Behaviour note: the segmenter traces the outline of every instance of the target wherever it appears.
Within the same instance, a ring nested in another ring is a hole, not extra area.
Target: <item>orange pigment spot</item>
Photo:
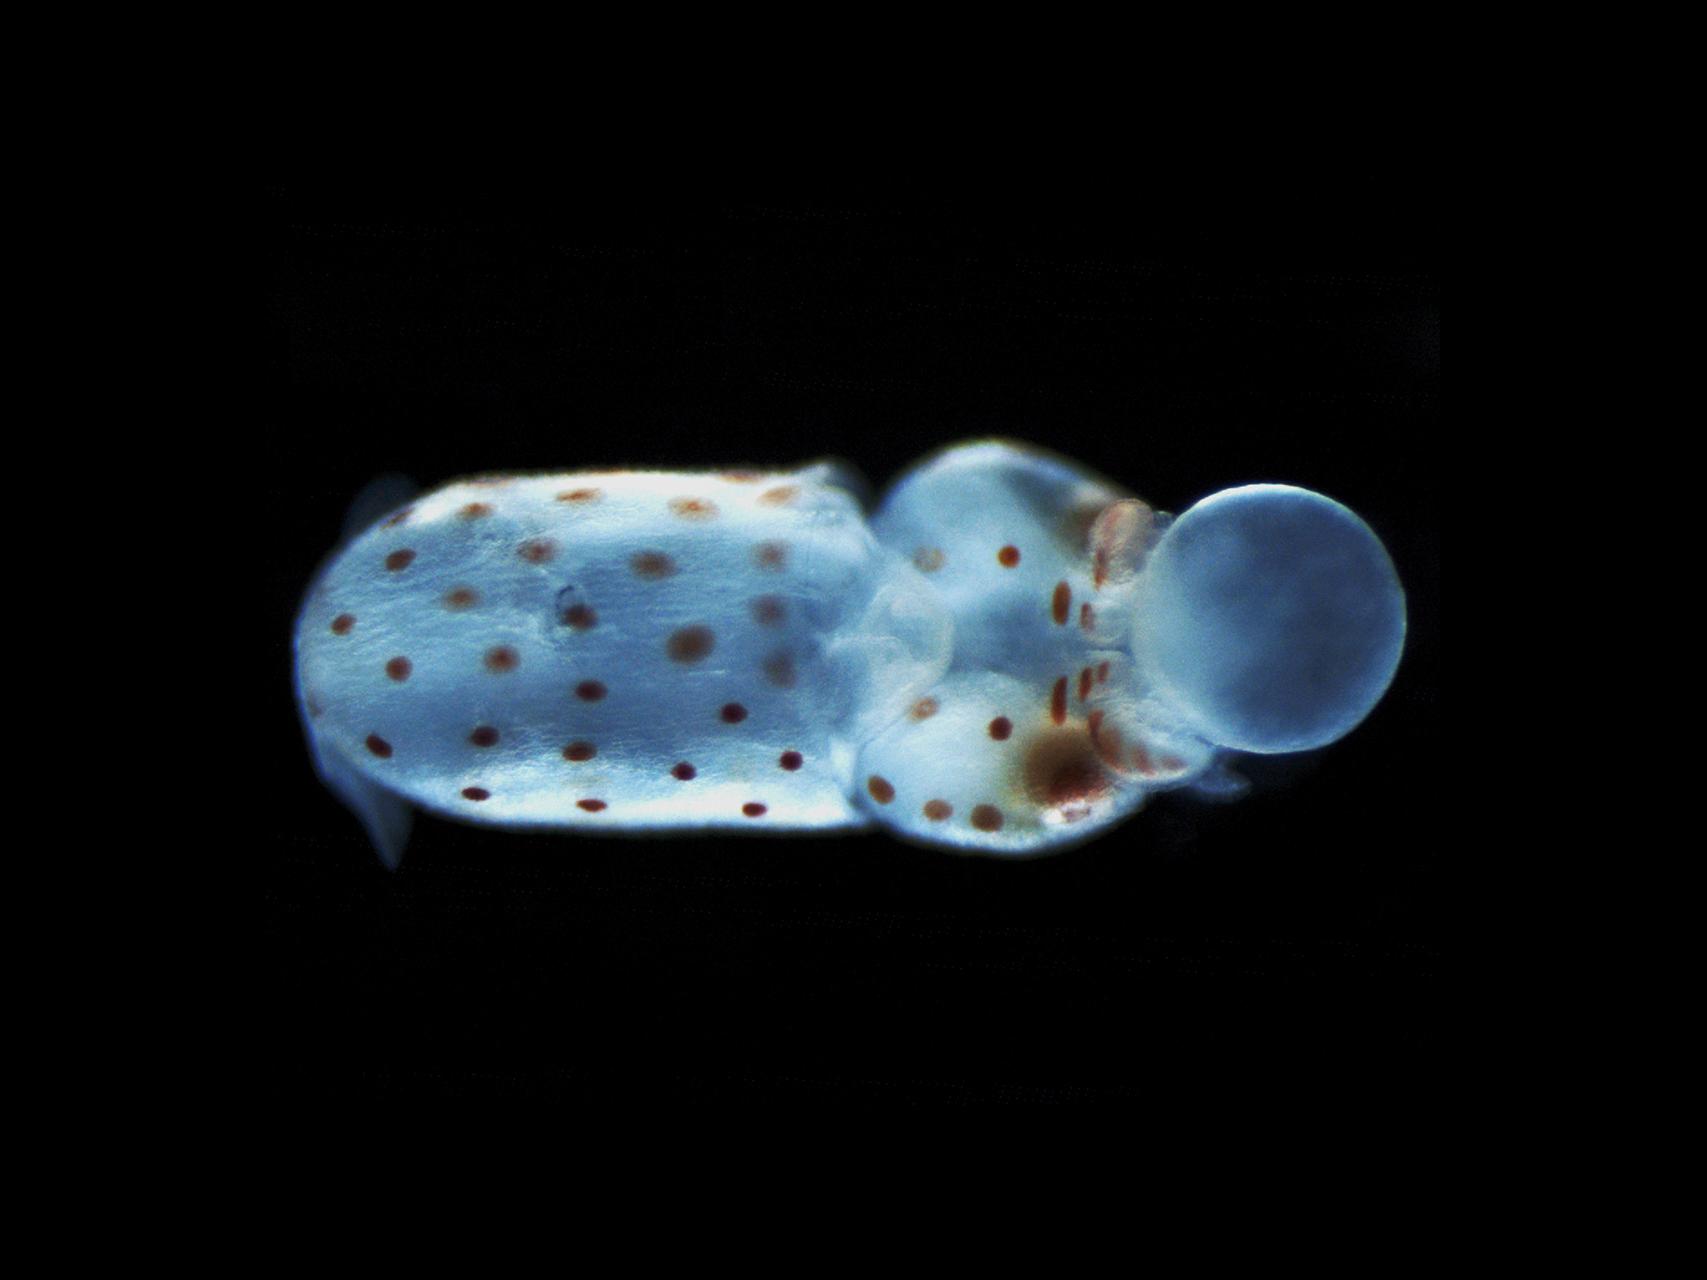
[[[562,492],[556,494],[556,500],[560,502],[583,503],[597,500],[601,495],[601,491],[596,488],[581,488]]]
[[[500,645],[489,649],[484,657],[484,665],[488,671],[499,674],[513,671],[519,666],[520,660],[518,652],[512,647]]]
[[[576,741],[568,744],[563,750],[563,755],[566,760],[573,762],[583,762],[592,758],[597,754],[596,747],[593,743],[585,741]]]
[[[463,789],[461,793],[463,797],[471,801],[479,802],[488,799],[491,793],[485,788],[471,786]]]
[[[999,716],[991,721],[988,727],[988,731],[991,738],[998,741],[1006,741],[1011,735],[1013,726],[1011,720],[1004,716]]]
[[[1068,583],[1061,580],[1055,587],[1052,598],[1052,615],[1056,625],[1064,625],[1068,619],[1071,601],[1071,589]]]
[[[742,805],[742,813],[749,818],[760,818],[767,812],[767,806],[757,802],[748,802]]]
[[[331,623],[330,628],[333,633],[339,635],[348,634],[352,629],[356,620],[353,614],[344,613],[337,616]]]
[[[477,592],[472,588],[467,586],[458,586],[447,592],[443,598],[443,603],[446,608],[455,611],[460,611],[471,607],[478,602],[479,597]]]
[[[471,520],[487,517],[492,514],[493,508],[487,503],[474,502],[464,505],[457,513],[462,519]]]
[[[707,500],[689,497],[671,499],[669,506],[672,512],[680,518],[694,520],[705,520],[713,518],[717,515],[718,510],[715,504]]]
[[[935,715],[939,709],[939,703],[935,698],[926,697],[916,702],[910,710],[911,717],[916,721],[923,721]]]
[[[1089,693],[1093,680],[1093,671],[1088,667],[1081,670],[1078,685],[1078,697],[1081,702],[1087,701]]]
[[[793,502],[798,495],[799,491],[798,487],[793,485],[784,485],[767,490],[758,496],[757,502],[764,504],[775,506],[785,505]]]
[[[401,682],[407,680],[412,670],[412,664],[407,657],[399,656],[389,659],[385,665],[385,670],[388,677],[394,681]]]
[[[942,799],[933,799],[926,802],[922,811],[925,817],[932,821],[944,821],[953,815],[952,805]]]
[[[710,628],[702,625],[693,625],[678,629],[669,636],[666,647],[668,655],[672,661],[683,664],[697,663],[709,655],[715,647],[715,636]]]
[[[583,701],[598,701],[603,699],[607,692],[606,686],[597,680],[587,680],[579,683],[575,689],[576,696]]]
[[[630,561],[631,570],[639,577],[656,580],[671,576],[678,570],[670,555],[660,552],[650,551],[635,554]]]
[[[376,734],[369,734],[365,740],[365,744],[370,753],[379,758],[388,758],[392,756],[393,749],[389,742]]]
[[[1091,734],[1077,731],[1042,733],[1027,745],[1022,773],[1025,792],[1031,803],[1051,808],[1083,803],[1104,795],[1110,790],[1110,778],[1099,761]]]
[[[797,751],[784,751],[779,758],[779,766],[786,771],[797,771],[803,766],[803,755]]]
[[[1061,725],[1065,722],[1067,707],[1067,676],[1057,678],[1052,691],[1050,715],[1053,722],[1057,725]]]
[[[469,736],[470,745],[483,748],[490,748],[498,743],[500,736],[499,732],[495,727],[482,725],[472,730]]]
[[[786,543],[778,541],[768,541],[756,545],[753,549],[753,558],[756,565],[763,570],[775,572],[785,568],[788,548]]]
[[[971,823],[976,829],[987,832],[994,832],[1000,830],[1004,823],[1004,817],[1000,810],[993,805],[981,804],[973,809],[970,817]]]
[[[393,572],[400,571],[408,566],[416,558],[416,552],[411,549],[399,549],[388,554],[384,561],[384,565],[387,570]]]
[[[606,808],[606,802],[595,798],[590,798],[577,801],[577,807],[587,812],[596,813]]]
[[[1010,544],[1002,547],[997,554],[997,559],[1003,567],[1012,568],[1018,565],[1021,558],[1021,554],[1018,548]]]
[[[878,803],[887,805],[894,799],[895,793],[894,787],[885,779],[877,775],[871,775],[867,782],[867,788],[869,793]]]
[[[548,562],[556,555],[557,547],[555,542],[548,538],[536,538],[523,542],[517,549],[518,555],[528,563],[539,564]]]
[[[773,595],[756,597],[751,603],[751,610],[754,620],[761,625],[774,625],[783,621],[786,613],[785,604],[781,597]]]
[[[583,604],[575,604],[566,609],[562,616],[563,623],[577,630],[589,630],[597,624],[597,613],[590,606]]]
[[[671,770],[672,776],[681,781],[692,781],[697,775],[697,771],[691,763],[684,761],[676,764]]]

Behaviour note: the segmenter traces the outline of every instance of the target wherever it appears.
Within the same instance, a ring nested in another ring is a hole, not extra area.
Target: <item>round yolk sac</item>
[[[1380,540],[1356,514],[1325,496],[1288,485],[1253,485],[1222,491],[1193,506],[1171,525],[1151,554],[1140,582],[1133,651],[1156,691],[1203,736],[1220,745],[1262,754],[1322,747],[1351,730],[1378,701],[1393,677],[1404,644],[1405,598],[1393,565]]]

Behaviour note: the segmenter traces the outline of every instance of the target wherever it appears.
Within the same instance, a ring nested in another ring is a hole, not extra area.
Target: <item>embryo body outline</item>
[[[868,515],[856,474],[839,462],[770,471],[685,472],[620,470],[472,478],[411,498],[383,485],[353,512],[349,536],[314,578],[296,622],[297,702],[317,772],[361,819],[386,863],[399,861],[416,807],[473,823],[526,828],[669,833],[721,829],[833,831],[880,825],[909,840],[955,850],[1017,857],[1060,850],[1123,821],[1159,789],[1236,787],[1223,764],[1234,753],[1311,750],[1347,734],[1379,702],[1399,662],[1406,627],[1404,593],[1381,541],[1359,517],[1324,495],[1276,483],[1221,490],[1172,518],[1070,461],[1020,442],[986,439],[941,449],[904,474]]]

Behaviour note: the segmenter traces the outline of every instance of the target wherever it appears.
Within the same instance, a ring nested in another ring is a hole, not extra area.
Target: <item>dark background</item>
[[[263,1060],[277,1096],[330,1103],[396,1096],[516,1095],[532,1100],[869,1105],[1054,1101],[1153,1105],[1183,1088],[1403,1097],[1422,1087],[1448,1047],[1453,863],[1441,846],[1438,717],[1439,286],[1432,212],[1403,191],[1360,191],[1320,209],[1242,202],[1163,219],[1150,200],[997,198],[775,204],[571,184],[465,191],[406,184],[276,184],[261,191],[264,381],[256,440],[269,508],[267,740],[275,750],[263,812]],[[530,836],[421,818],[400,871],[382,869],[359,827],[313,777],[291,705],[289,637],[295,605],[358,488],[379,472],[402,471],[428,486],[467,471],[795,463],[833,452],[855,462],[879,489],[921,453],[957,439],[1006,434],[1058,449],[1172,512],[1223,486],[1268,479],[1303,484],[1346,502],[1383,536],[1409,592],[1409,646],[1389,696],[1352,736],[1318,754],[1242,761],[1254,791],[1231,806],[1168,795],[1110,834],[1061,856],[1011,863],[925,851],[887,837],[636,840]]]

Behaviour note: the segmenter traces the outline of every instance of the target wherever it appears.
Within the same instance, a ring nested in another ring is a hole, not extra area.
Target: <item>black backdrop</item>
[[[1139,202],[966,200],[793,204],[606,195],[564,187],[490,192],[281,184],[262,191],[265,375],[259,436],[271,522],[267,632],[272,798],[263,800],[264,1062],[280,1096],[331,1102],[387,1096],[519,1095],[529,1099],[724,1104],[1145,1103],[1192,1083],[1241,1093],[1301,1083],[1401,1098],[1422,1085],[1445,1045],[1444,973],[1452,953],[1438,768],[1439,290],[1433,225],[1377,193],[1253,233],[1239,215],[1166,225]],[[400,872],[381,869],[356,824],[313,779],[290,703],[289,632],[296,602],[356,491],[376,473],[401,470],[427,485],[470,471],[638,464],[693,467],[848,457],[880,488],[913,458],[942,443],[990,433],[1029,439],[1081,460],[1170,511],[1230,484],[1273,479],[1317,488],[1357,509],[1385,539],[1409,592],[1410,643],[1389,697],[1350,738],[1318,754],[1243,762],[1253,793],[1228,807],[1170,796],[1078,851],[1017,864],[947,856],[874,835],[820,839],[614,840],[520,835],[421,818]]]

